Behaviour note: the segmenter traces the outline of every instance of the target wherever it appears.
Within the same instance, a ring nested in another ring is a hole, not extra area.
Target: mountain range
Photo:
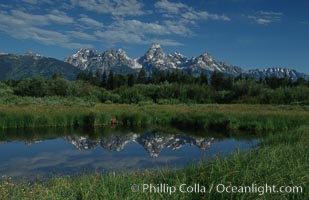
[[[108,72],[111,70],[115,73],[125,74],[132,73],[137,73],[144,67],[148,75],[158,70],[169,71],[176,70],[194,75],[198,75],[202,72],[210,76],[215,71],[223,73],[230,76],[235,76],[242,74],[245,76],[251,76],[257,79],[274,76],[279,77],[287,77],[294,80],[298,78],[303,78],[309,81],[309,75],[304,74],[292,69],[278,67],[263,69],[246,70],[236,66],[219,61],[212,57],[209,53],[205,52],[198,56],[189,58],[176,51],[170,54],[165,54],[162,48],[159,44],[153,44],[145,54],[137,58],[130,58],[123,49],[114,50],[109,49],[101,53],[93,49],[82,48],[75,53],[68,56],[62,61],[52,58],[45,57],[31,52],[30,51],[23,55],[0,53],[0,80],[15,79],[40,76],[49,77],[55,74],[61,74],[66,78],[70,80],[74,80],[79,72],[86,71],[90,71],[103,73],[104,70]]]
[[[153,44],[145,54],[138,58],[132,58],[128,57],[125,51],[121,49],[115,50],[110,49],[100,54],[96,50],[88,49],[81,49],[75,53],[65,58],[64,61],[73,65],[81,70],[97,70],[101,71],[108,70],[113,70],[118,67],[130,69],[126,72],[131,74],[132,70],[138,72],[143,66],[149,75],[150,74],[158,70],[168,71],[177,70],[191,73],[194,75],[204,72],[209,74],[215,71],[223,72],[227,74],[236,75],[242,72],[241,68],[217,61],[214,59],[206,52],[197,57],[188,58],[180,53],[176,52],[172,54],[165,54],[163,50],[159,44]]]
[[[159,44],[153,44],[145,54],[138,58],[132,58],[128,57],[125,51],[121,49],[115,50],[109,49],[101,54],[98,51],[90,49],[81,49],[75,53],[65,58],[64,61],[73,65],[81,70],[97,70],[101,72],[113,70],[116,73],[127,73],[138,72],[143,66],[148,74],[150,74],[157,70],[170,71],[177,70],[196,75],[203,73],[210,75],[215,71],[224,73],[225,74],[235,76],[242,74],[246,76],[252,76],[258,79],[273,76],[280,77],[284,77],[286,76],[294,80],[301,77],[309,80],[309,76],[303,73],[297,72],[296,70],[279,67],[273,68],[263,69],[245,70],[239,67],[219,61],[212,57],[209,53],[205,52],[196,57],[189,58],[176,51],[171,54],[165,54],[162,48]]]

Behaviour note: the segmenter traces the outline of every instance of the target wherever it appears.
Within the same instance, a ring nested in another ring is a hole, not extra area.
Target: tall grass
[[[51,127],[84,127],[109,126],[112,119],[116,121],[119,126],[141,126],[149,124],[161,124],[172,125],[176,127],[204,130],[204,129],[223,130],[247,130],[252,131],[275,130],[285,130],[296,127],[302,124],[309,124],[309,117],[308,106],[285,106],[235,105],[142,105],[112,104],[99,104],[93,107],[77,106],[54,106],[56,107],[30,105],[20,106],[0,106],[0,128]]]

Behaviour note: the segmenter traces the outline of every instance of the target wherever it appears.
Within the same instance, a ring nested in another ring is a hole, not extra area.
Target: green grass
[[[159,171],[149,171],[130,173],[82,175],[71,177],[67,176],[55,177],[50,180],[39,180],[30,185],[24,182],[14,184],[9,178],[3,177],[0,187],[0,196],[4,199],[89,199],[93,200],[98,199],[281,199],[309,199],[309,177],[308,173],[309,157],[309,126],[304,126],[293,131],[279,133],[269,135],[263,139],[258,148],[245,152],[238,151],[234,153],[226,158],[218,158],[208,161],[204,161],[196,166],[189,166],[183,169],[174,170],[168,169],[163,169]],[[222,193],[216,192],[216,186],[219,184],[238,186],[250,186],[253,184],[260,186],[266,184],[280,186],[300,186],[304,189],[302,193],[267,193],[260,195],[262,193]],[[182,184],[192,185],[197,184],[204,186],[208,189],[213,185],[213,191],[204,193],[182,193],[178,191],[172,194],[164,193],[150,193],[147,189],[144,193],[141,190],[143,184],[151,184],[155,185],[160,183],[178,187]],[[140,192],[132,192],[131,186],[135,184],[140,186]]]
[[[38,105],[0,106],[0,129],[10,128],[47,127],[72,127],[76,126],[83,127],[109,126],[111,119],[116,119],[119,126],[133,126],[154,125],[158,124],[163,125],[171,125],[175,127],[204,130],[208,129],[261,131],[268,130],[286,130],[297,127],[303,124],[309,124],[309,106],[283,106],[261,105],[243,105],[237,104],[233,105],[139,105],[117,104],[98,104],[92,107],[82,106],[56,106],[52,107],[48,106]]]

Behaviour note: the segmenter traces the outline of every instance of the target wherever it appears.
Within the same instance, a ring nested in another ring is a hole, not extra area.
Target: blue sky
[[[83,47],[88,47],[96,49],[101,52],[109,48],[117,49],[122,47],[130,57],[138,57],[143,55],[152,43],[160,43],[166,53],[177,51],[189,57],[197,56],[206,51],[213,55],[216,59],[248,69],[253,68],[278,67],[287,67],[309,74],[309,1],[305,0],[292,1],[286,0],[204,0],[185,1],[165,0],[147,0],[141,1],[133,0],[28,0],[0,0],[0,52],[23,54],[28,50],[50,57],[61,59]]]

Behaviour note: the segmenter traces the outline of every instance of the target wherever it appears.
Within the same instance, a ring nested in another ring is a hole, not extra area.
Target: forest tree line
[[[156,103],[167,104],[190,103],[242,103],[265,104],[309,104],[309,81],[302,78],[296,80],[292,80],[287,78],[268,77],[264,79],[257,80],[253,78],[240,75],[236,77],[227,76],[222,73],[215,72],[209,77],[203,73],[197,76],[176,71],[170,72],[156,71],[149,77],[143,68],[138,74],[116,74],[112,72],[100,74],[99,72],[81,72],[77,77],[76,81],[69,81],[59,76],[55,75],[50,78],[29,78],[18,80],[1,81],[0,86],[0,94],[1,98],[10,96],[27,97],[48,97],[52,96],[81,98],[97,102],[108,103]]]

